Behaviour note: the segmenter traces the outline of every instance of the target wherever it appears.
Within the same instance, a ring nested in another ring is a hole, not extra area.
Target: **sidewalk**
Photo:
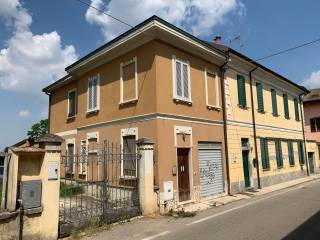
[[[293,180],[273,185],[252,191],[248,191],[246,192],[233,195],[229,195],[221,197],[210,199],[210,200],[195,204],[185,206],[183,209],[188,212],[201,211],[214,207],[227,204],[233,202],[258,196],[270,193],[276,191],[288,188],[293,187],[300,184],[318,179],[320,179],[320,174],[313,174],[313,175],[306,177]]]

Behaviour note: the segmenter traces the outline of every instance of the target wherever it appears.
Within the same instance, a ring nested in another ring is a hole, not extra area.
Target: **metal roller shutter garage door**
[[[201,197],[207,197],[215,194],[224,192],[224,176],[223,172],[222,153],[222,148],[221,143],[200,142],[198,146],[198,152],[200,179],[200,185]]]

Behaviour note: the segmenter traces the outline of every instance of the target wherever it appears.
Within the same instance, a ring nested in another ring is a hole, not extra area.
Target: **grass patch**
[[[71,184],[67,184],[63,182],[61,182],[60,185],[60,197],[71,197],[80,194],[84,193],[84,189],[83,186]]]

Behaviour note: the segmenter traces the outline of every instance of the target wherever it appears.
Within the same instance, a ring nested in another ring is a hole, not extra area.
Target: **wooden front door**
[[[189,149],[187,148],[179,148],[177,149],[178,163],[178,178],[179,196],[179,200],[180,202],[190,200],[190,191],[189,172]]]

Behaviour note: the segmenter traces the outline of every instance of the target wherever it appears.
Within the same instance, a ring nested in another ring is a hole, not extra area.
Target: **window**
[[[290,118],[289,113],[288,97],[288,96],[287,94],[283,94],[283,98],[284,112],[285,118],[288,119]]]
[[[265,138],[260,138],[261,157],[262,161],[262,166],[264,170],[266,170],[270,168],[269,156],[268,147],[268,140]]]
[[[294,153],[292,140],[291,142],[289,139],[288,144],[288,148],[289,162],[290,166],[294,166],[295,164]]]
[[[74,140],[67,140],[67,156],[66,173],[69,174],[73,174],[74,172],[74,167],[75,147]]]
[[[296,144],[298,144],[298,149],[299,161],[300,165],[304,165],[305,163],[304,152],[303,147],[303,143],[304,142],[300,141]]]
[[[244,108],[248,107],[247,106],[246,101],[246,95],[245,82],[245,78],[243,76],[239,75],[237,75],[237,79],[238,95],[238,103],[239,107]]]
[[[121,131],[121,135],[122,139],[121,138],[122,144],[122,160],[121,169],[122,177],[127,178],[135,178],[137,175],[137,165],[136,142],[137,138],[138,130],[137,128],[130,128],[126,129],[122,129]]]
[[[185,62],[177,59],[175,58],[177,57],[173,56],[173,69],[174,89],[174,98],[180,100],[184,101],[191,102],[191,93],[190,74],[190,69],[189,62]]]
[[[320,118],[318,117],[310,119],[310,124],[311,132],[320,132]]]
[[[219,83],[217,75],[214,73],[206,70],[205,68],[205,79],[206,97],[206,102],[207,106],[216,107],[220,107],[219,94]]]
[[[295,116],[295,120],[297,121],[300,121],[299,106],[299,102],[297,97],[295,97],[294,100]]]
[[[91,133],[87,133],[87,147],[88,153],[98,153],[99,145],[99,132],[89,132]]]
[[[88,102],[87,111],[90,112],[99,110],[99,88],[100,80],[100,76],[99,74],[97,75],[89,78],[88,83]]]
[[[121,63],[120,66],[120,104],[135,101],[138,99],[138,84],[137,63],[137,57],[134,57],[133,59],[125,63]]]
[[[76,116],[76,109],[77,107],[76,102],[77,94],[75,89],[74,89],[68,92],[68,118],[71,118]]]
[[[283,166],[283,161],[282,150],[281,141],[280,139],[276,139],[275,142],[276,157],[277,165],[278,168],[282,168]]]
[[[264,112],[264,107],[263,92],[263,88],[261,83],[256,83],[257,98],[258,106],[258,112]]]
[[[277,94],[275,89],[271,89],[271,93],[272,105],[272,113],[274,116],[278,116],[277,101]]]

